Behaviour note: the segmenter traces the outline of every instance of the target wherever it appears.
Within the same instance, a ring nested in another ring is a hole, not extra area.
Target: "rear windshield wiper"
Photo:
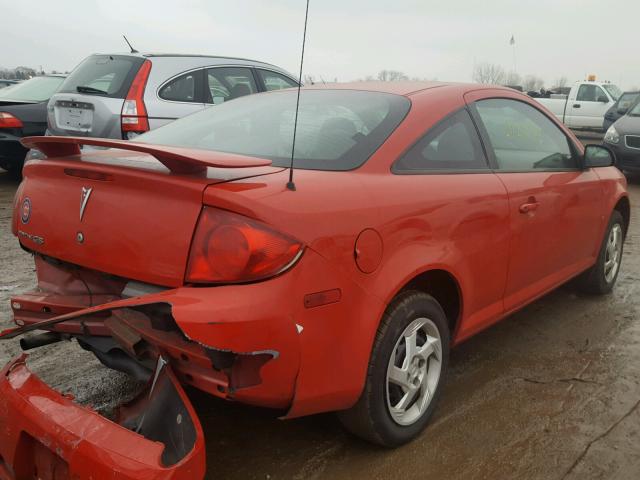
[[[87,86],[77,86],[76,89],[79,93],[97,94],[102,95],[108,95],[108,92],[93,87]]]

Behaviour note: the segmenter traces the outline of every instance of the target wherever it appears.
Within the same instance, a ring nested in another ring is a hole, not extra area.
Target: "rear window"
[[[67,78],[60,88],[60,92],[67,93],[79,93],[91,95],[99,95],[117,98],[125,98],[135,75],[144,61],[144,58],[122,55],[92,55],[79,64]]]
[[[63,77],[35,77],[20,83],[9,86],[0,90],[0,99],[4,99],[33,102],[39,102],[47,100],[57,91],[64,79]]]
[[[301,90],[294,164],[297,168],[324,170],[349,170],[360,166],[377,150],[403,119],[411,107],[407,97],[384,93],[346,90]],[[137,138],[141,142],[219,151],[271,159],[276,166],[288,166],[290,162],[296,102],[296,90],[286,90],[244,97],[209,108],[201,112],[185,117]]]

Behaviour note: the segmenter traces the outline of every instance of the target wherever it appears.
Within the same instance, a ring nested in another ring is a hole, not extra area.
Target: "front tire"
[[[620,212],[614,210],[611,216],[607,230],[595,265],[580,276],[579,281],[580,288],[587,293],[594,294],[605,294],[611,292],[619,274],[622,258],[625,233],[625,227],[623,218]]]
[[[368,441],[388,447],[394,447],[412,440],[426,427],[441,394],[443,381],[448,367],[450,335],[446,317],[439,303],[430,295],[417,291],[406,291],[399,294],[389,305],[378,329],[371,356],[364,391],[355,406],[337,414],[347,430]]]

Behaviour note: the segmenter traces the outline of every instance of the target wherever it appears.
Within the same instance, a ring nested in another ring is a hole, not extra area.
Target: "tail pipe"
[[[67,338],[67,336],[61,334],[56,332],[47,332],[35,335],[27,337],[20,338],[20,345],[23,351],[26,351],[51,344],[56,343]]]

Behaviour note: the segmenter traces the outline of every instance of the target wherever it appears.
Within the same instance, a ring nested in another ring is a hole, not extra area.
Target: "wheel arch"
[[[463,306],[463,297],[460,283],[453,273],[446,269],[439,267],[428,268],[416,274],[404,282],[402,286],[394,293],[393,298],[403,291],[412,290],[417,290],[428,294],[435,298],[443,309],[449,325],[452,341],[460,324]]]
[[[622,215],[624,222],[624,233],[626,237],[628,231],[630,223],[630,202],[628,197],[625,195],[621,196],[614,207],[614,211],[618,211]]]

